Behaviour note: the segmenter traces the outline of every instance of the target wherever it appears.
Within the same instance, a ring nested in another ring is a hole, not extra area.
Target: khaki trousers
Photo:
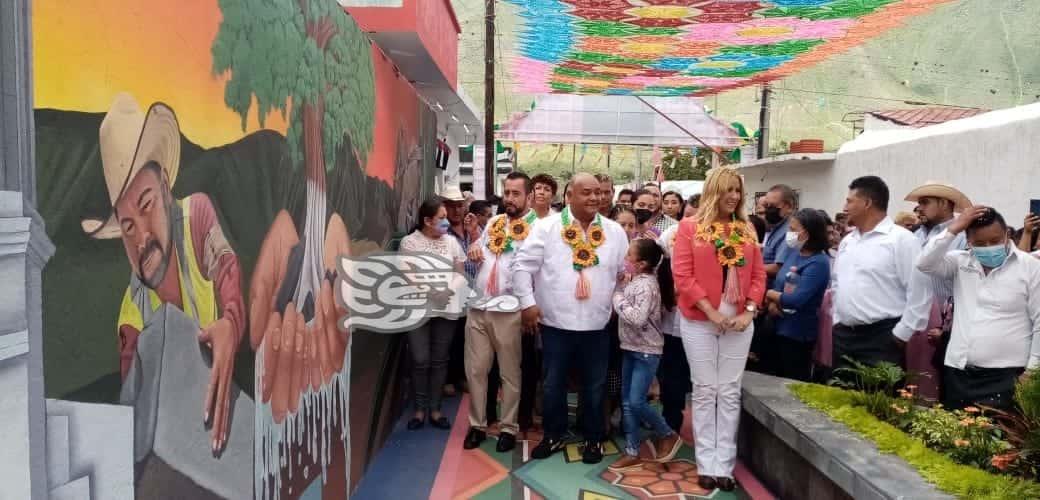
[[[521,319],[520,312],[506,313],[470,309],[467,313],[467,321],[465,331],[465,363],[470,399],[470,412],[469,419],[471,427],[486,431],[487,423],[487,378],[497,353],[503,396],[501,412],[501,430],[516,435],[518,428],[517,422],[520,394],[522,345]]]

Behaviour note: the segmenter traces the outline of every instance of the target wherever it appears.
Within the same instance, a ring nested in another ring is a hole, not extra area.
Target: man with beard
[[[798,210],[798,201],[796,192],[787,185],[780,184],[772,187],[762,198],[762,203],[764,210],[763,216],[769,227],[763,246],[763,257],[767,274],[767,279],[771,282],[778,272],[784,261],[789,247],[786,243],[786,237],[788,230],[789,216]]]
[[[558,185],[555,179],[549,175],[545,174],[538,174],[531,179],[532,189],[532,194],[531,207],[536,213],[539,219],[547,217],[553,213],[552,205],[556,196],[558,189]]]
[[[210,383],[203,403],[204,421],[212,425],[212,452],[219,453],[225,446],[230,425],[229,400],[236,352],[245,331],[244,303],[241,292],[239,263],[223,232],[210,199],[204,194],[194,194],[180,200],[174,199],[171,189],[179,169],[181,136],[174,111],[164,104],[155,102],[145,114],[129,94],[119,94],[100,126],[99,142],[105,179],[113,214],[106,220],[85,219],[81,227],[92,237],[98,239],[121,238],[132,272],[119,312],[117,326],[120,343],[120,372],[125,382],[137,353],[138,338],[162,304],[174,305],[198,324],[198,340],[212,349],[212,367]]]
[[[628,248],[628,234],[615,222],[599,215],[600,185],[593,175],[582,173],[572,178],[570,203],[562,212],[536,222],[513,262],[513,289],[521,304],[523,329],[529,334],[541,332],[545,368],[544,421],[545,437],[531,452],[532,459],[545,459],[564,448],[567,428],[567,376],[570,368],[577,366],[581,373],[582,426],[584,439],[583,462],[589,464],[600,463],[603,454],[602,441],[605,437],[604,396],[608,362],[609,336],[605,329],[612,312],[612,297]]]
[[[520,312],[501,312],[485,310],[478,304],[469,309],[465,329],[465,357],[466,375],[470,390],[470,429],[464,442],[464,449],[476,448],[486,439],[488,398],[492,397],[487,390],[489,371],[496,356],[503,390],[502,397],[501,431],[496,449],[499,453],[509,451],[515,447],[521,394],[522,360],[527,343],[533,352],[535,345],[531,336],[522,336]],[[503,198],[506,212],[490,219],[480,238],[469,250],[469,259],[480,265],[474,289],[489,297],[509,296],[513,294],[512,276],[509,271],[514,257],[523,245],[533,224],[538,220],[536,213],[528,208],[531,181],[525,173],[512,172],[503,180]],[[533,382],[537,385],[537,373]]]

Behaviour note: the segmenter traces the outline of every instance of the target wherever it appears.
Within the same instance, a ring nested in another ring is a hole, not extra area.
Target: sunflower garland
[[[572,248],[572,264],[575,271],[579,271],[599,264],[599,260],[595,250],[604,243],[606,239],[599,213],[596,215],[587,233],[587,240],[581,236],[584,232],[578,223],[571,218],[569,206],[561,214],[561,220],[563,227],[561,234],[563,240]]]
[[[513,251],[513,241],[523,241],[529,235],[531,225],[538,215],[533,211],[531,211],[524,217],[508,222],[506,216],[498,217],[490,228],[488,238],[487,247],[494,255],[499,255]]]
[[[570,208],[566,207],[561,214],[561,221],[562,225],[561,236],[572,250],[572,268],[579,273],[576,285],[575,295],[578,300],[587,300],[591,295],[591,284],[588,278],[584,273],[585,269],[599,264],[599,258],[595,250],[605,243],[606,238],[600,214],[596,214],[587,232],[583,230],[577,221],[572,219]]]
[[[710,243],[716,248],[717,257],[720,264],[727,267],[742,267],[746,265],[743,247],[746,241],[746,224],[733,222],[726,224],[716,222],[709,225],[698,227],[697,238]]]

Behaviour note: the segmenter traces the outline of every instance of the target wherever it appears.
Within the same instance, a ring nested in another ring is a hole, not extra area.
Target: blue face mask
[[[977,259],[985,268],[998,268],[1004,263],[1008,256],[1008,251],[1006,243],[1001,245],[982,247],[973,247],[972,251]]]
[[[450,231],[451,225],[450,221],[447,219],[441,219],[437,224],[436,228],[439,234],[444,235]]]

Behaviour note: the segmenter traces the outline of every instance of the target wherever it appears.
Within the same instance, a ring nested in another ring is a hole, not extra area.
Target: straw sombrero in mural
[[[962,211],[973,206],[969,198],[962,192],[951,185],[934,181],[929,181],[913,190],[906,196],[905,200],[912,202],[919,202],[920,198],[936,198],[949,200],[954,203],[955,210]]]
[[[135,175],[150,161],[158,163],[166,175],[170,187],[175,183],[179,167],[181,142],[179,127],[174,111],[163,103],[153,103],[146,113],[142,113],[133,97],[125,93],[119,93],[100,125],[99,143],[105,182],[110,200],[110,205],[114,206]],[[121,238],[121,229],[113,211],[105,220],[89,218],[83,220],[80,225],[88,235],[97,239]]]

